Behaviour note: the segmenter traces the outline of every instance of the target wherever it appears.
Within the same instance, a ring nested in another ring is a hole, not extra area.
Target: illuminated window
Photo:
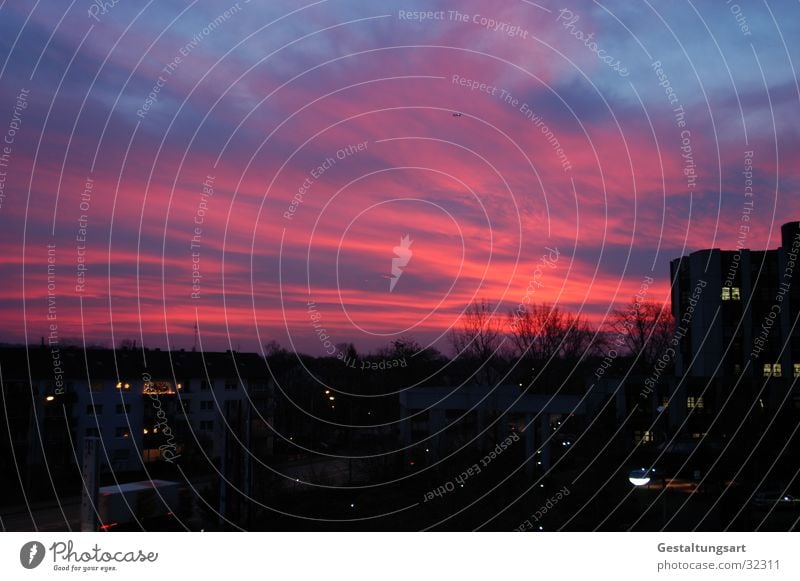
[[[171,382],[167,381],[150,381],[144,383],[143,394],[172,394],[176,393]]]
[[[732,300],[735,301],[739,301],[741,298],[740,287],[723,287],[721,290],[721,299],[724,301],[728,301]]]
[[[800,377],[800,363],[794,363],[793,366],[794,376],[795,378]]]
[[[653,435],[651,431],[646,431],[634,430],[634,439],[641,444],[645,444],[653,442]]]
[[[693,410],[691,409],[704,410],[704,401],[703,397],[699,397],[689,396],[687,399],[687,409]]]
[[[161,451],[157,448],[146,448],[142,450],[142,457],[143,461],[147,463],[156,461],[161,459]]]
[[[776,377],[782,377],[782,365],[778,363],[777,363],[773,365],[773,376]]]
[[[780,363],[773,364],[765,363],[763,366],[763,376],[766,377],[778,377],[778,378],[782,376],[782,367]]]

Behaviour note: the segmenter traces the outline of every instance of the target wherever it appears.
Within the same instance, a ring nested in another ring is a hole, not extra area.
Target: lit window
[[[737,301],[741,300],[741,295],[739,287],[723,287],[721,290],[721,299],[724,301],[731,301],[729,300]]]
[[[142,455],[141,456],[144,462],[149,463],[159,461],[161,460],[161,451],[157,448],[153,447],[151,448],[146,448],[141,451]]]
[[[704,410],[704,401],[703,397],[699,397],[689,396],[687,399],[687,409],[693,410],[691,409]]]
[[[793,363],[794,376],[795,378],[800,377],[800,363],[795,363],[794,365]]]
[[[144,383],[143,394],[174,394],[173,384],[168,381],[149,381]]]
[[[782,377],[782,365],[778,363],[777,363],[773,365],[773,376],[776,377]]]
[[[782,376],[782,367],[780,363],[773,364],[765,363],[763,366],[763,376],[766,377],[770,377],[770,376],[778,378]]]
[[[653,440],[653,435],[651,431],[646,431],[634,430],[634,439],[641,444],[651,443]]]

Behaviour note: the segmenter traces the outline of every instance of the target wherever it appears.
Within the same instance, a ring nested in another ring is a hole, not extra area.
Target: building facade
[[[800,222],[788,222],[781,227],[781,247],[768,250],[753,250],[742,248],[732,250],[706,249],[671,261],[672,311],[676,325],[676,334],[681,340],[674,361],[679,387],[683,391],[677,395],[690,409],[712,414],[725,403],[734,389],[745,399],[752,398],[755,404],[766,409],[797,407],[799,403],[795,379],[800,377],[800,326],[797,321],[800,308]]]
[[[1,347],[3,431],[13,436],[3,439],[3,458],[13,464],[2,468],[7,476],[4,488],[17,488],[12,475],[18,472],[21,487],[50,473],[55,483],[73,483],[79,476],[85,438],[99,437],[100,462],[104,470],[124,475],[151,471],[155,466],[180,462],[183,468],[216,466],[221,473],[246,471],[240,460],[249,450],[252,426],[260,426],[258,449],[268,455],[271,451],[274,406],[265,362],[260,355],[234,352],[214,353],[128,349],[124,350],[61,348],[55,355],[50,347]]]

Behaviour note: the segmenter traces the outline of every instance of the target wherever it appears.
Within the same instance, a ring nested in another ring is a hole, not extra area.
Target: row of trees
[[[499,311],[487,300],[479,300],[469,305],[449,334],[453,357],[447,357],[432,347],[425,348],[411,337],[401,337],[375,352],[359,354],[353,344],[337,344],[337,357],[314,357],[289,353],[273,341],[264,346],[272,369],[290,368],[299,378],[311,374],[353,384],[353,390],[371,393],[394,389],[419,382],[435,385],[466,382],[528,381],[535,376],[549,378],[571,376],[581,383],[581,368],[593,369],[612,349],[617,352],[616,363],[645,374],[650,372],[674,335],[674,322],[667,306],[652,301],[638,301],[634,298],[628,306],[612,311],[606,324],[596,328],[582,316],[548,304],[531,305],[508,312]],[[392,368],[390,373],[377,373],[377,386],[370,385],[372,374],[363,374],[364,361],[389,361],[401,359],[404,367]],[[297,367],[300,360],[305,369]]]
[[[496,311],[487,300],[476,301],[467,307],[458,326],[450,332],[450,339],[457,358],[483,363],[477,379],[488,381],[496,379],[493,375],[501,371],[498,364],[513,361],[523,365],[526,370],[532,369],[559,372],[576,368],[587,360],[601,358],[612,348],[633,360],[630,364],[641,370],[650,370],[666,348],[673,334],[674,320],[667,306],[653,302],[633,299],[628,307],[612,311],[609,324],[603,328],[594,328],[583,317],[546,304],[532,305],[503,314]]]

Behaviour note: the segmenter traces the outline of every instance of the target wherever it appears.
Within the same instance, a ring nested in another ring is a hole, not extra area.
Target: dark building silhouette
[[[23,489],[32,499],[54,493],[70,496],[79,491],[81,465],[85,438],[99,438],[100,467],[105,475],[112,472],[122,481],[163,472],[168,475],[180,474],[175,466],[179,464],[184,473],[213,465],[216,477],[246,494],[250,486],[249,448],[251,428],[258,427],[260,453],[269,458],[272,452],[273,397],[265,361],[259,354],[231,352],[220,353],[124,349],[61,348],[57,353],[43,345],[39,347],[0,347],[0,368],[2,372],[2,398],[0,402],[0,430],[11,437],[0,437],[0,487],[6,503],[21,502]],[[238,508],[234,493],[224,495],[230,508]]]
[[[705,249],[671,261],[672,295],[672,310],[680,343],[674,354],[675,374],[679,384],[673,402],[693,414],[697,432],[704,428],[697,418],[712,418],[724,405],[729,412],[740,409],[743,414],[754,407],[773,415],[778,410],[797,409],[800,404],[795,378],[800,377],[800,327],[797,323],[800,301],[800,222],[788,222],[781,227],[782,241],[780,248],[765,250],[752,250],[741,247],[734,250]],[[725,413],[726,418],[736,422],[736,413]]]

